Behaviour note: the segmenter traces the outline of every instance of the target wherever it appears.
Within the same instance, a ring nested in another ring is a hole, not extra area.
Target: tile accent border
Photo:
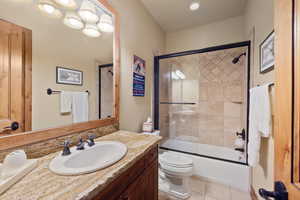
[[[42,157],[55,152],[62,150],[62,145],[65,140],[69,140],[71,142],[71,146],[73,146],[77,144],[79,136],[86,140],[86,138],[88,133],[92,133],[96,135],[97,138],[100,137],[110,134],[119,130],[119,125],[120,124],[116,123],[115,124],[88,130],[87,131],[74,133],[70,135],[65,136],[54,139],[52,139],[34,144],[26,145],[19,147],[2,151],[0,151],[0,162],[2,162],[6,155],[11,152],[18,149],[23,149],[26,153],[28,158],[30,159]]]

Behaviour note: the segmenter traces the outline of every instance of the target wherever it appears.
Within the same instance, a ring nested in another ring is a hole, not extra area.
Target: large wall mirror
[[[60,127],[72,126],[79,123],[84,127],[85,122],[94,122],[117,119],[117,80],[118,70],[119,64],[115,62],[118,49],[116,29],[116,12],[103,0],[0,0],[0,7],[0,137],[30,131],[37,131]]]

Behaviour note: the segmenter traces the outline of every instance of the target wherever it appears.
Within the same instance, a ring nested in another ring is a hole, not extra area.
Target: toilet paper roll
[[[235,141],[234,146],[237,148],[243,148],[245,144],[245,141],[241,138],[237,138]]]
[[[27,157],[25,152],[23,151],[25,150],[17,150],[13,152],[12,152],[6,156],[3,162],[1,173],[1,178],[7,178],[14,175],[22,166],[24,166],[27,160]]]

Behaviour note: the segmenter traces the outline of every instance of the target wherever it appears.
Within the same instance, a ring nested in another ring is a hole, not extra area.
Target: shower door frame
[[[103,68],[112,67],[113,67],[113,63],[110,63],[108,64],[99,65],[98,67],[99,71],[99,97],[98,95],[99,100],[98,105],[99,103],[99,111],[98,109],[99,114],[98,115],[99,119],[103,119],[101,117],[101,103],[102,105],[101,98],[102,94],[102,90],[101,86],[102,87],[101,83],[102,79],[101,77],[102,71]]]
[[[154,120],[154,129],[159,131],[159,112],[160,98],[159,94],[160,94],[159,82],[160,60],[165,59],[176,57],[185,56],[189,55],[205,53],[214,51],[223,50],[241,47],[248,47],[247,60],[247,109],[246,132],[246,147],[245,151],[248,152],[248,139],[249,119],[250,87],[250,77],[251,55],[251,41],[242,41],[244,42],[233,43],[222,45],[205,48],[201,49],[185,51],[181,52],[162,55],[154,57],[154,95],[153,102],[154,108],[153,106]],[[248,153],[246,153],[246,162],[242,162],[231,160],[216,157],[195,153],[172,149],[160,146],[160,149],[178,152],[187,154],[197,156],[213,159],[223,161],[237,164],[246,165],[248,166]]]

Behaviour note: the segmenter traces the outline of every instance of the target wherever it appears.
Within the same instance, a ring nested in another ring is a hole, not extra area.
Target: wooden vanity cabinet
[[[158,147],[156,146],[147,152],[145,156],[144,156],[131,167],[122,173],[122,174],[95,197],[94,200],[158,200]]]

